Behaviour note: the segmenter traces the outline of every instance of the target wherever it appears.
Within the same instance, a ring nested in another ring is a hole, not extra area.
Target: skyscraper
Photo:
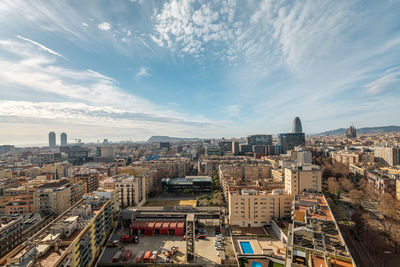
[[[49,135],[49,147],[55,147],[56,145],[56,136],[55,132],[50,132]]]
[[[64,131],[63,134],[62,132],[60,136],[61,142],[61,146],[67,146],[67,135]]]
[[[294,122],[293,120],[292,133],[300,133],[304,132],[302,130],[302,125],[299,117],[295,117]]]

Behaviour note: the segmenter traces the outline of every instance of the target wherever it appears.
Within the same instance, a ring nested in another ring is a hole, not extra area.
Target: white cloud
[[[92,70],[75,70],[55,65],[54,59],[38,54],[31,47],[20,42],[0,40],[0,48],[19,57],[18,59],[5,59],[0,55],[0,78],[4,85],[3,97],[8,98],[6,94],[21,91],[27,100],[1,102],[1,108],[0,116],[8,116],[33,117],[43,119],[54,119],[61,118],[80,121],[93,124],[102,123],[118,123],[122,128],[123,123],[133,128],[135,124],[152,129],[151,122],[173,125],[179,124],[189,128],[213,124],[209,120],[203,119],[187,118],[185,114],[180,114],[157,105],[147,100],[129,93],[118,87],[114,79]],[[142,67],[138,75],[149,75],[146,68]],[[36,103],[29,101],[33,98],[42,100],[42,102]],[[55,102],[43,101],[43,99],[58,100]],[[8,92],[7,88],[14,88]],[[18,50],[12,50],[17,46]]]
[[[153,41],[158,45],[167,47],[175,51],[182,49],[183,52],[197,56],[204,53],[206,49],[206,44],[213,42],[228,42],[233,39],[236,32],[227,25],[233,20],[234,13],[235,1],[222,1],[216,6],[206,1],[201,1],[198,3],[194,1],[173,0],[164,4],[162,10],[153,16],[153,20],[155,23],[155,34],[150,35]]]
[[[82,25],[83,27],[87,28],[89,25],[87,23],[83,22]]]
[[[98,24],[98,28],[103,31],[107,31],[111,30],[111,24],[107,22],[102,22],[104,23]]]
[[[149,75],[148,71],[146,67],[141,67],[139,71],[137,72],[136,76],[149,76],[150,74]]]
[[[56,56],[60,57],[65,58],[64,56],[45,46],[39,43],[24,37],[17,35],[16,37],[20,39],[28,42],[32,44],[49,53]]]
[[[393,68],[386,71],[384,72],[382,76],[375,80],[365,85],[366,89],[367,87],[367,92],[371,94],[377,94],[381,93],[385,91],[394,90],[398,90],[400,87],[400,68]]]

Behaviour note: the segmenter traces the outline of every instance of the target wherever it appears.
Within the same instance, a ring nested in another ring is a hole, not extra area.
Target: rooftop
[[[37,251],[36,263],[40,263],[43,266],[51,266],[61,258],[65,256],[63,253],[87,225],[108,200],[109,199],[101,198],[93,194],[86,194],[84,198],[54,220],[48,225],[32,237],[20,247],[20,249],[11,257],[11,260],[16,260],[27,253],[32,251],[32,249]],[[26,265],[34,260],[35,252],[31,257],[27,257]]]

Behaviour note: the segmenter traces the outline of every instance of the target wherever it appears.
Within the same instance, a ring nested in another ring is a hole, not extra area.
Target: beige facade
[[[118,199],[121,208],[131,207],[137,205],[142,201],[146,199],[146,185],[144,179],[146,178],[138,178],[131,176],[124,175],[124,176],[115,177],[117,192],[118,190]]]
[[[35,213],[51,213],[59,215],[69,208],[71,207],[71,194],[70,187],[65,186],[69,183],[68,181],[65,183],[61,182],[57,182],[44,184],[36,188],[34,194],[34,209]]]
[[[253,189],[244,189],[240,191],[230,192],[229,197],[229,222],[231,225],[235,225],[243,227],[259,227],[269,223],[274,218],[286,217],[290,215],[292,196],[287,194],[282,190],[273,190],[272,192],[260,191]]]
[[[388,165],[391,166],[399,165],[400,163],[400,149],[397,147],[375,147],[374,151],[374,155],[378,162],[380,162]]]
[[[316,165],[303,165],[299,164],[297,165],[293,165],[285,168],[285,189],[288,194],[292,195],[301,193],[305,191],[313,190],[321,193],[322,189],[321,168]]]

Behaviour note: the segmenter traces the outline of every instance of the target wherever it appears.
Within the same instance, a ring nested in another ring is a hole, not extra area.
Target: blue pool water
[[[247,242],[247,241],[245,242],[240,242],[240,245],[242,249],[243,253],[248,254],[254,254],[254,252],[250,243],[251,242]]]
[[[251,267],[260,267],[263,265],[261,263],[253,261],[251,265]]]

